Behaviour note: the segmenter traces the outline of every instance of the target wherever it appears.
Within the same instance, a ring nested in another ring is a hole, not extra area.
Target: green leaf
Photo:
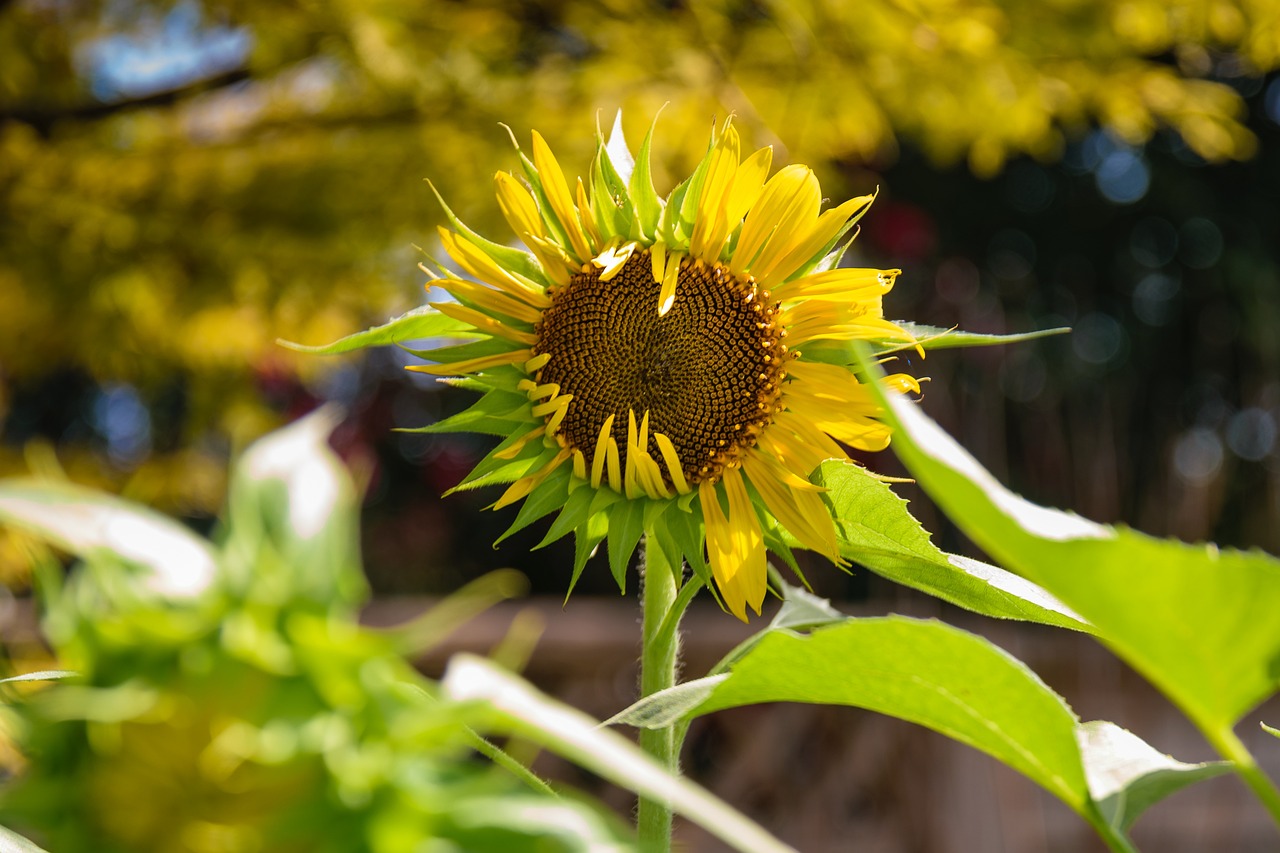
[[[532,685],[482,659],[464,654],[452,657],[443,680],[444,693],[458,702],[479,701],[488,702],[491,727],[531,740],[614,783],[650,799],[669,802],[675,812],[708,830],[734,849],[756,853],[785,853],[791,850],[749,819],[686,778],[670,774],[628,739],[600,725],[598,721],[537,691]]]
[[[1075,737],[1076,719],[1066,704],[1023,664],[983,638],[942,623],[892,616],[872,619],[848,619],[803,635],[777,630],[770,631],[733,665],[729,678],[717,686],[710,698],[695,711],[700,715],[715,710],[765,702],[789,701],[862,707],[923,725],[985,752],[1027,775],[1083,814],[1088,808],[1086,782]]]
[[[951,328],[945,328],[902,321],[892,321],[917,339],[917,344],[926,350],[1001,345],[1032,340],[1070,333],[1070,327],[1058,327],[1021,333],[1003,334],[991,334],[966,332]],[[904,344],[900,341],[883,342],[893,350],[913,349],[916,344]]]
[[[1010,492],[911,402],[885,395],[876,381],[869,384],[886,408],[885,418],[895,427],[893,449],[925,489],[971,539],[1001,563],[1042,586],[1091,623],[1104,643],[1164,692],[1223,749],[1223,734],[1247,711],[1275,692],[1280,676],[1280,561],[1260,552],[1241,552],[1148,537],[1132,530],[1101,525],[1066,512],[1038,506]],[[864,362],[863,371],[874,377],[877,369]]]
[[[1279,738],[1280,738],[1280,729],[1275,728],[1270,726],[1265,723],[1260,723],[1261,728],[1265,731]]]
[[[308,346],[277,338],[279,345],[298,352],[320,355],[334,355],[370,347],[397,343],[410,340],[442,336],[455,337],[475,337],[479,335],[470,324],[441,314],[430,303],[418,307],[383,324],[342,338],[326,345]]]
[[[80,676],[79,672],[67,670],[41,670],[0,679],[0,684],[20,682],[35,682],[60,680]]]
[[[916,337],[915,343],[905,343],[899,339],[886,339],[872,342],[871,346],[877,355],[915,350],[917,346],[927,351],[932,350],[1002,345],[1028,341],[1068,333],[1072,330],[1066,327],[1059,327],[1022,333],[1006,334],[990,334],[974,333],[902,321],[891,321]],[[805,345],[804,354],[807,359],[827,363],[846,365],[856,362],[855,342],[816,341]]]
[[[621,591],[626,592],[626,572],[643,530],[643,516],[645,501],[641,499],[627,499],[609,509],[608,553],[610,569]]]
[[[234,466],[227,503],[228,533],[221,566],[230,582],[242,590],[288,589],[290,595],[326,606],[341,602],[352,605],[368,593],[359,565],[359,498],[346,467],[329,446],[329,437],[343,417],[339,408],[330,404],[253,443]]]
[[[88,488],[61,482],[16,479],[0,481],[0,520],[18,526],[87,561],[109,554],[146,570],[140,580],[143,587],[168,598],[185,598],[197,595],[209,586],[216,574],[216,556],[208,543],[183,525],[138,504]]]
[[[1142,812],[1152,804],[1194,782],[1231,772],[1230,762],[1183,763],[1159,752],[1134,734],[1109,722],[1095,721],[1079,725],[1078,734],[1089,790],[1104,820],[1116,830],[1126,831]]]
[[[47,853],[44,849],[22,836],[4,827],[0,827],[0,853]]]
[[[603,725],[624,725],[655,730],[671,726],[708,700],[719,684],[729,677],[726,673],[688,681],[645,697],[605,721]]]
[[[956,605],[992,617],[1025,620],[1081,630],[1089,630],[1071,610],[1037,585],[999,568],[972,559],[941,552],[907,508],[907,502],[894,493],[889,486],[856,464],[832,460],[822,464],[812,477],[815,483],[825,486],[834,511],[842,555],[891,580],[922,591]]]

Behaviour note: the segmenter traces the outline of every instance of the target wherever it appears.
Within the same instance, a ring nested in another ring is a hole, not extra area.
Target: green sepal
[[[687,250],[690,234],[681,235],[679,231],[680,221],[680,211],[689,188],[692,175],[674,188],[669,195],[665,204],[658,227],[660,239],[670,247],[679,250]]]
[[[496,337],[488,337],[466,343],[427,349],[416,349],[399,344],[401,349],[424,360],[442,364],[454,363],[518,350],[524,348],[521,344]]]
[[[477,381],[493,389],[502,390],[512,393],[521,393],[518,387],[520,383],[530,378],[520,366],[510,365],[501,365],[487,368],[474,376]]]
[[[581,575],[586,563],[608,532],[609,522],[607,515],[600,513],[591,515],[586,522],[578,527],[575,531],[575,558],[572,576],[565,597],[567,601]]]
[[[552,512],[557,508],[564,506],[569,492],[569,485],[572,475],[571,465],[561,464],[545,478],[526,496],[512,525],[493,543],[495,547],[510,536]]]
[[[630,197],[635,207],[636,216],[641,233],[641,239],[656,239],[658,235],[658,227],[664,211],[663,204],[654,187],[652,179],[651,151],[652,139],[658,117],[656,113],[640,148],[629,183]]]
[[[496,483],[508,483],[520,478],[551,460],[558,451],[554,448],[546,448],[538,439],[530,440],[520,451],[514,459],[509,460],[496,457],[494,454],[510,446],[521,437],[522,432],[509,437],[477,464],[475,468],[457,485],[445,492],[445,496],[461,491],[469,490]]]
[[[591,507],[595,491],[589,484],[579,483],[577,488],[570,488],[566,499],[557,518],[553,521],[544,537],[532,550],[538,550],[556,541],[586,523],[591,513]]]
[[[535,257],[527,252],[488,240],[465,225],[453,212],[434,185],[431,181],[427,182],[439,202],[451,226],[465,238],[502,268],[519,274],[547,288],[551,284]]]
[[[498,390],[489,390],[469,408],[438,421],[416,428],[396,428],[395,432],[426,434],[464,432],[509,436],[523,425],[528,425],[533,422],[532,405],[524,395]]]
[[[475,337],[481,335],[470,324],[442,314],[432,304],[424,304],[383,324],[344,337],[325,345],[309,346],[277,338],[276,344],[298,352],[316,355],[336,355],[370,347],[397,343],[408,340],[445,336],[458,338]]]
[[[622,235],[631,240],[641,240],[635,207],[630,197],[627,187],[612,162],[603,139],[600,139],[593,169],[590,189],[597,226],[606,241],[610,235]]]
[[[671,568],[678,587],[683,579],[683,567],[685,563],[683,551],[679,544],[666,528],[664,512],[651,521],[646,521],[645,530],[646,541],[652,540],[658,544],[666,561]]]
[[[711,164],[712,154],[719,139],[723,132],[717,134],[713,126],[707,152],[685,184],[686,188],[679,203],[668,208],[678,210],[679,227],[686,241],[691,237],[704,183]]]
[[[608,528],[608,555],[610,569],[621,591],[626,592],[626,571],[644,528],[643,518],[646,501],[638,498],[625,500],[610,509]]]
[[[683,555],[684,560],[708,588],[715,589],[714,581],[704,553],[704,531],[700,505],[695,501],[686,508],[682,508],[680,499],[668,504],[663,517],[663,523],[667,532],[678,545]]]

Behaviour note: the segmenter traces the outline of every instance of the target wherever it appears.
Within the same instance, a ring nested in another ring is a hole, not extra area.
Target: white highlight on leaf
[[[341,419],[339,407],[329,405],[320,408],[290,425],[260,440],[249,449],[244,458],[244,470],[256,480],[277,479],[285,484],[288,497],[288,515],[291,528],[301,539],[310,539],[322,531],[334,512],[342,494],[345,475],[327,444],[328,437]]]
[[[983,490],[999,510],[1033,536],[1054,541],[1067,541],[1075,539],[1109,539],[1115,537],[1115,532],[1100,524],[1073,514],[1036,505],[1008,490],[934,422],[918,411],[914,403],[900,397],[890,397],[888,401],[903,428],[926,455],[957,472]]]
[[[78,489],[60,497],[58,486],[36,497],[25,497],[15,494],[0,496],[0,512],[45,535],[67,550],[85,557],[95,550],[106,549],[151,571],[142,579],[143,586],[165,597],[184,598],[197,595],[207,588],[216,573],[215,560],[207,545],[194,534],[178,524],[143,510],[115,504],[116,498],[70,497],[84,494]]]
[[[994,587],[1045,609],[1058,613],[1083,624],[1087,624],[1085,619],[1043,588],[1021,577],[993,565],[960,555],[947,554],[948,561],[951,565],[980,580]]]
[[[622,126],[622,111],[618,110],[606,147],[606,151],[610,161],[619,175],[624,185],[629,185],[634,168],[634,158],[626,142]]]
[[[1141,738],[1125,729],[1106,721],[1091,721],[1077,726],[1076,736],[1081,752],[1088,788],[1093,799],[1100,804],[1109,797],[1120,795],[1138,780],[1156,774],[1179,774],[1195,772],[1201,777],[1229,772],[1230,765],[1226,762],[1184,763],[1160,752]]]

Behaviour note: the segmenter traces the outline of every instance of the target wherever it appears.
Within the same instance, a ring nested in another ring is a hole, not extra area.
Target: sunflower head
[[[494,177],[499,207],[526,251],[486,240],[446,210],[452,227],[439,230],[444,248],[468,277],[447,273],[428,283],[434,305],[470,342],[418,353],[435,363],[410,367],[483,392],[476,405],[431,430],[474,430],[505,436],[457,488],[510,483],[494,507],[525,501],[509,534],[558,509],[545,543],[573,531],[577,541],[575,583],[590,553],[607,537],[610,565],[620,585],[641,534],[653,536],[675,567],[688,562],[739,619],[760,608],[766,589],[766,549],[772,549],[794,566],[788,543],[797,543],[840,563],[837,529],[822,491],[809,477],[824,459],[848,459],[846,448],[882,450],[890,439],[872,396],[830,344],[862,339],[911,345],[911,334],[883,318],[881,301],[900,271],[849,268],[839,265],[851,231],[874,197],[861,196],[824,210],[818,180],[807,166],[788,165],[770,176],[773,150],[765,147],[743,158],[731,119],[713,130],[709,148],[692,174],[661,199],[653,187],[649,166],[653,127],[633,159],[617,124],[607,145],[601,135],[588,178],[569,183],[550,148],[535,130],[530,157],[520,151],[523,179],[501,171]],[[897,392],[920,391],[915,378],[899,373],[884,380]]]

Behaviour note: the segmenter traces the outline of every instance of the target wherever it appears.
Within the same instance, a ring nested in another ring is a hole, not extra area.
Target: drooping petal
[[[715,484],[705,481],[699,487],[699,497],[705,521],[708,554],[716,584],[730,612],[745,622],[747,606],[758,614],[766,591],[767,577],[763,536],[739,470],[731,469],[725,471],[722,482],[730,505],[727,516],[722,512]]]

